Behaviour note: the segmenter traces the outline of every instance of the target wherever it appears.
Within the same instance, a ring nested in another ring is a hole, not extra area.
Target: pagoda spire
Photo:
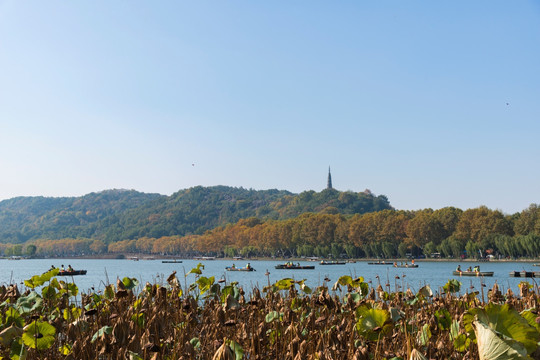
[[[329,167],[328,176],[327,185],[327,189],[332,189],[332,181],[330,169],[330,165]]]

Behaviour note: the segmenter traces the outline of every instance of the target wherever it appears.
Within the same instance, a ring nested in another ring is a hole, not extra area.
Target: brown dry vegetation
[[[415,294],[411,291],[387,293],[381,287],[371,288],[361,278],[353,279],[347,276],[340,278],[332,288],[323,285],[312,291],[301,282],[285,278],[264,289],[253,288],[248,295],[235,284],[220,284],[207,277],[198,268],[191,271],[197,276],[195,282],[187,288],[182,288],[173,272],[166,286],[150,284],[138,289],[135,279],[126,278],[108,286],[103,292],[78,295],[75,285],[56,280],[54,275],[30,279],[25,285],[32,287],[44,285],[40,294],[29,289],[20,295],[16,285],[0,286],[0,358],[55,359],[311,359],[409,359],[424,355],[427,359],[479,359],[472,322],[496,312],[500,316],[518,316],[521,328],[507,330],[501,319],[496,331],[521,342],[519,330],[525,329],[534,346],[524,343],[529,357],[538,358],[536,344],[540,336],[536,312],[540,295],[530,285],[522,282],[520,297],[511,293],[501,294],[496,286],[488,292],[489,301],[483,302],[477,292],[458,295],[459,285],[458,281],[449,282],[441,294],[433,294],[427,286]]]

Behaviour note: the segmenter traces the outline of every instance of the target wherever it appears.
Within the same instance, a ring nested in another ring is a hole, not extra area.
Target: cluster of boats
[[[397,262],[387,262],[383,260],[383,261],[372,262],[368,262],[368,265],[383,265],[392,266],[398,268],[418,268],[418,264],[416,264],[415,265],[414,260],[410,264],[406,262],[406,263],[401,262],[399,265]]]

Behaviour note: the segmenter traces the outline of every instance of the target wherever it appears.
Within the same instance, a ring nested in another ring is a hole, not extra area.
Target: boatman
[[[462,272],[461,267],[459,264],[456,269],[456,271],[461,272]]]

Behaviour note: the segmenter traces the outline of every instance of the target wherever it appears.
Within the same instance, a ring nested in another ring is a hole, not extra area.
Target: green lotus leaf
[[[475,321],[472,323],[476,336],[480,360],[504,360],[527,359],[527,350],[520,342],[510,339],[502,339],[490,326],[479,321]]]
[[[62,355],[66,356],[70,354],[72,350],[72,346],[66,343],[67,344],[63,344],[59,349],[59,351]]]
[[[33,289],[36,287],[40,286],[44,283],[40,281],[40,276],[38,275],[34,275],[29,279],[24,281],[25,286],[26,286]]]
[[[26,296],[23,296],[18,299],[15,305],[22,315],[23,314],[28,313],[41,308],[42,302],[43,301],[40,295],[37,292],[33,291]]]
[[[54,269],[52,269],[44,273],[40,276],[42,281],[45,282],[49,281],[49,280],[55,276],[57,276],[60,270],[61,269],[56,268]]]
[[[532,311],[534,310],[525,310],[521,312],[520,315],[527,320],[528,324],[537,329],[537,331],[540,331],[540,324],[535,320],[540,316],[536,313]]]
[[[340,285],[343,286],[351,285],[353,282],[353,280],[351,276],[346,275],[340,277],[333,286],[332,289],[333,291],[340,290]]]
[[[312,293],[312,289],[309,287],[303,282],[300,285],[300,289],[306,294],[310,294]]]
[[[289,278],[285,278],[280,280],[279,280],[275,283],[272,286],[272,291],[275,292],[281,290],[287,290],[292,286],[296,283],[295,282],[294,279]]]
[[[453,344],[455,349],[460,352],[464,352],[467,351],[470,345],[470,340],[471,339],[464,334],[460,334],[454,338]]]
[[[104,326],[101,328],[95,333],[94,334],[91,340],[91,343],[95,342],[98,338],[103,337],[107,334],[111,334],[113,328],[110,326]]]
[[[236,360],[242,360],[244,356],[244,352],[242,347],[236,342],[233,340],[228,340],[227,342],[229,347],[230,347],[234,354]]]
[[[44,286],[42,289],[42,297],[46,299],[53,299],[55,298],[57,293],[55,288],[51,286]]]
[[[424,324],[417,334],[417,341],[420,345],[425,346],[427,345],[432,335],[429,325],[430,324]]]
[[[453,320],[450,327],[450,338],[451,340],[455,340],[459,335],[459,321],[457,320]]]
[[[268,324],[269,323],[275,320],[279,320],[283,314],[279,312],[275,311],[271,311],[266,315],[265,320]]]
[[[240,291],[238,287],[231,285],[227,285],[222,289],[221,294],[221,301],[223,304],[226,300],[228,295],[230,295],[237,301],[240,297]]]
[[[22,336],[22,340],[26,346],[40,350],[44,350],[51,347],[55,340],[55,335],[56,331],[55,327],[46,322],[36,321],[31,323],[24,328],[24,332]]]
[[[145,314],[143,313],[136,313],[131,316],[131,320],[140,328],[143,328],[145,324]]]
[[[190,273],[191,274],[201,275],[202,273],[201,267],[203,269],[204,269],[204,265],[201,263],[199,263],[196,267],[191,269],[186,275],[187,277]]]
[[[514,340],[521,343],[527,349],[527,353],[530,354],[537,348],[537,343],[540,337],[540,334],[536,328],[530,325],[526,319],[522,316],[513,308],[507,304],[501,305],[492,303],[487,305],[484,309],[478,308],[470,309],[463,317],[463,321],[465,329],[472,338],[475,338],[476,332],[473,325],[474,321],[478,321],[487,326],[502,338]]]
[[[22,335],[23,331],[22,329],[14,324],[11,325],[0,332],[0,344],[6,347],[7,347],[11,344],[14,339],[19,337]]]
[[[450,327],[452,323],[452,318],[450,314],[447,309],[443,308],[440,309],[436,311],[435,310],[435,315],[439,329],[444,330],[448,330]]]
[[[359,334],[365,337],[369,340],[376,341],[382,336],[387,335],[392,329],[393,324],[391,319],[390,314],[387,310],[372,308],[368,305],[362,305],[356,309],[356,313],[357,319],[356,328]]]
[[[114,289],[114,285],[110,284],[109,285],[105,287],[104,294],[105,299],[111,300],[114,299],[115,295]]]
[[[14,308],[11,307],[6,310],[5,315],[5,325],[13,325],[13,324],[19,327],[23,327],[25,324],[24,325],[24,320],[20,313]]]
[[[368,283],[362,281],[361,283],[360,281],[358,288],[359,286],[360,294],[364,297],[366,297],[368,295],[369,291],[369,287]]]
[[[81,315],[82,313],[82,309],[77,307],[71,306],[72,307],[66,308],[63,311],[63,318],[66,320],[70,321],[78,319]]]
[[[405,313],[401,310],[393,307],[389,309],[390,311],[392,321],[395,323],[404,318],[405,317]]]
[[[357,292],[352,292],[354,293],[350,293],[350,296],[355,303],[356,303],[360,302],[362,298],[361,294]]]
[[[215,281],[215,277],[211,276],[213,277],[200,277],[196,282],[198,286],[200,292],[203,294],[211,289]]]
[[[134,288],[139,285],[139,281],[135,278],[124,277],[122,280],[122,282],[127,290],[133,289]]]
[[[455,293],[460,291],[461,286],[461,282],[455,279],[451,279],[443,286],[443,290],[447,293]]]
[[[22,338],[18,338],[11,344],[10,351],[10,355],[9,359],[12,360],[26,360],[27,358],[28,351],[24,344],[22,340]]]

